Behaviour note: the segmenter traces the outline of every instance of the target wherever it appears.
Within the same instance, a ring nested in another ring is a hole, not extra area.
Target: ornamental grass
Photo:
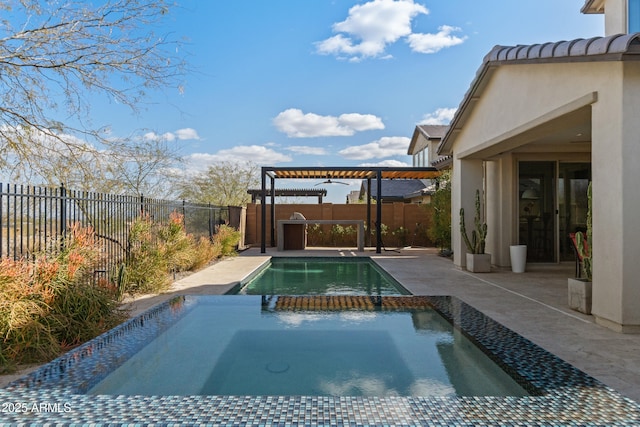
[[[45,361],[55,357],[67,349],[77,345],[113,327],[126,318],[126,313],[118,308],[117,296],[112,287],[93,282],[93,274],[101,260],[101,249],[91,228],[84,228],[74,224],[65,237],[51,246],[52,250],[34,254],[32,258],[15,260],[7,258],[0,260],[0,371],[10,371],[20,364]]]

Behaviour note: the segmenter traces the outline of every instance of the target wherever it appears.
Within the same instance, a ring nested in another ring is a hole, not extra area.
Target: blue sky
[[[405,153],[416,124],[447,124],[475,76],[484,56],[496,45],[532,44],[604,35],[604,16],[580,14],[584,0],[369,0],[233,0],[183,0],[167,19],[165,30],[184,41],[191,69],[185,79],[184,93],[168,91],[153,94],[150,104],[137,115],[106,106],[96,108],[94,122],[111,126],[113,132],[124,134],[140,129],[151,129],[149,135],[176,139],[190,169],[200,169],[220,160],[246,162],[274,166],[349,166],[368,165],[409,166],[412,160]],[[343,202],[345,194],[358,186],[330,186],[328,201]],[[312,187],[315,182],[299,183],[286,182],[285,187]]]

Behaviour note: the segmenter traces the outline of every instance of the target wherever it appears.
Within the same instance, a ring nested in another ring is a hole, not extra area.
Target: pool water
[[[88,394],[129,395],[237,395],[390,396],[526,396],[528,392],[420,297],[312,296],[280,296],[269,298],[253,296],[187,296],[179,309],[183,311],[168,328],[89,390]]]
[[[345,258],[301,258],[273,257],[268,265],[254,278],[231,293],[236,294],[259,295],[406,295],[410,294],[404,287],[367,257]]]

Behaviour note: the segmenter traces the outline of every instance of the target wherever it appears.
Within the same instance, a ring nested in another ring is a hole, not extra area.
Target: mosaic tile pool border
[[[200,424],[242,426],[256,425],[271,426],[318,426],[345,425],[362,426],[399,425],[467,426],[522,425],[640,426],[640,406],[591,377],[491,319],[460,300],[452,297],[377,297],[393,306],[396,298],[413,299],[422,304],[427,303],[473,340],[500,365],[536,389],[536,395],[523,397],[379,397],[257,396],[93,396],[78,394],[108,370],[104,364],[119,363],[135,352],[186,312],[196,299],[187,295],[160,305],[52,362],[1,390],[0,424],[131,424]],[[244,296],[219,296],[216,298],[255,298]]]

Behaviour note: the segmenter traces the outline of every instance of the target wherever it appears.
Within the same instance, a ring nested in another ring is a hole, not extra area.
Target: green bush
[[[203,267],[213,260],[225,256],[231,256],[237,254],[236,249],[241,237],[240,232],[229,226],[221,225],[211,241],[205,237],[198,240],[184,230],[183,218],[182,214],[172,213],[168,224],[158,224],[144,217],[137,218],[131,226],[128,242],[128,255],[126,260],[123,291],[130,294],[153,293],[161,292],[167,289],[171,283],[172,273],[184,271],[190,271]]]
[[[168,224],[163,226],[158,226],[157,231],[159,243],[159,250],[162,257],[166,259],[167,264],[169,271],[177,272],[190,270],[194,268],[198,255],[196,252],[196,243],[192,235],[187,234],[183,224],[184,216],[175,212],[170,215],[170,219]]]
[[[235,255],[238,244],[239,244],[241,235],[238,231],[231,227],[226,225],[221,225],[218,230],[214,237],[214,245],[217,241],[221,248],[221,256],[228,256]]]
[[[145,293],[157,293],[167,288],[170,283],[169,270],[169,262],[159,244],[157,233],[157,228],[149,218],[139,217],[132,223],[128,238],[128,250],[126,262],[125,292],[134,294]]]
[[[431,198],[431,204],[425,206],[430,210],[432,219],[427,232],[430,239],[443,251],[451,249],[451,190],[450,181],[447,175],[441,175],[438,188]]]

